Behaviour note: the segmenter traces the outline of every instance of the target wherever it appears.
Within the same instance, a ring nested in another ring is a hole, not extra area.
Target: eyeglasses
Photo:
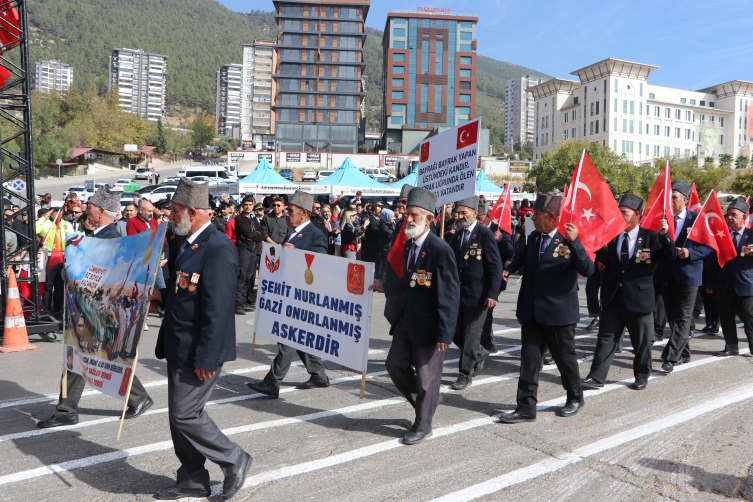
[[[283,207],[283,205],[281,204],[274,204],[273,207]]]
[[[84,213],[81,211],[73,211],[74,216],[75,215],[80,215]]]
[[[313,206],[313,209],[319,210],[320,208],[321,210],[320,206]]]

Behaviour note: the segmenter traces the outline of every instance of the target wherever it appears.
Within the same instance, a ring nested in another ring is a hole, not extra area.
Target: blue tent
[[[390,185],[391,188],[400,189],[406,184],[411,185],[415,187],[417,185],[418,175],[418,164],[410,174],[406,176],[401,180]]]
[[[504,190],[498,186],[491,181],[486,175],[483,170],[479,170],[477,174],[476,181],[476,192],[487,193],[494,193],[501,194]]]
[[[388,189],[394,187],[385,185],[374,180],[358,169],[348,156],[340,167],[340,168],[330,175],[314,183],[314,185],[319,185],[336,186],[363,189],[361,188]]]
[[[262,158],[260,162],[251,173],[239,181],[239,183],[261,184],[268,185],[282,184],[283,185],[293,185],[294,183],[284,178],[278,173],[273,168],[268,162],[266,158]]]

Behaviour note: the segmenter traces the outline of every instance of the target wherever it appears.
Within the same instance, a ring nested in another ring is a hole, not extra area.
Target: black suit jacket
[[[477,222],[466,243],[461,247],[463,237],[465,229],[455,233],[450,241],[458,267],[461,294],[459,299],[467,306],[482,306],[486,298],[498,300],[503,269],[497,243],[490,229]],[[482,251],[480,261],[477,257],[478,248]]]
[[[717,262],[716,266],[713,270],[712,280],[704,282],[709,288],[713,288],[714,293],[718,296],[724,295],[731,286],[738,296],[753,296],[753,254],[746,254],[740,257],[740,253],[746,246],[753,245],[753,230],[745,228],[740,239],[740,243],[736,248],[737,254],[735,258],[726,262],[723,268],[719,271],[718,261],[715,251],[712,256],[713,260]],[[707,265],[704,262],[704,270]]]
[[[528,237],[525,247],[518,253],[508,269],[511,273],[523,269],[523,278],[517,304],[516,316],[523,323],[537,322],[542,325],[553,326],[575,325],[580,320],[578,294],[578,274],[588,277],[594,272],[594,265],[578,237],[569,245],[566,240],[560,233],[556,232],[538,262],[541,232],[534,231]],[[570,259],[561,256],[553,257],[554,250],[563,243],[570,248]]]
[[[319,253],[327,254],[328,248],[327,239],[323,233],[316,227],[310,223],[303,228],[300,233],[294,236],[289,242],[294,245],[295,248],[307,250]],[[288,242],[287,237],[285,242]]]
[[[262,239],[262,235],[260,223],[254,216],[246,217],[241,214],[235,217],[236,241],[236,245],[239,251],[249,250],[253,253],[256,253],[258,244]]]
[[[406,315],[410,325],[410,338],[413,343],[420,346],[431,346],[437,343],[452,343],[457,320],[460,289],[457,267],[454,255],[449,245],[433,233],[429,231],[413,270],[408,269],[409,252],[413,241],[408,239],[404,248],[406,260],[403,278],[385,281],[384,286],[386,299],[398,298],[391,316],[396,320],[402,315]],[[417,285],[410,287],[411,277],[419,269],[432,274],[430,287]],[[393,321],[392,334],[395,325]]]
[[[657,284],[667,284],[672,280],[683,286],[701,286],[704,280],[703,273],[704,259],[714,252],[712,248],[688,239],[688,234],[699,214],[688,209],[682,229],[675,229],[675,242],[677,247],[688,249],[689,257],[685,259],[677,259],[662,263],[656,270],[654,280]]]
[[[175,272],[161,293],[165,307],[165,315],[159,334],[155,354],[159,359],[166,358],[169,364],[176,367],[197,367],[215,371],[218,365],[236,359],[236,341],[234,287],[238,273],[238,254],[231,241],[212,225],[208,225],[174,262]],[[187,273],[189,285],[193,274],[199,274],[196,290],[192,292],[189,288],[175,287],[179,272]]]
[[[379,259],[380,247],[379,219],[369,213],[368,219],[370,224],[366,227],[362,241],[361,253],[362,261],[375,262]]]
[[[657,232],[639,227],[633,254],[629,256],[626,264],[623,268],[620,258],[621,249],[618,249],[619,236],[610,241],[607,247],[607,251],[604,262],[603,283],[601,291],[602,304],[606,306],[611,302],[620,286],[627,311],[639,313],[650,313],[655,311],[656,300],[654,293],[654,272],[660,260],[674,260],[677,255],[676,244],[666,236],[661,236]],[[636,263],[636,256],[642,249],[649,249],[650,265],[646,259]]]
[[[505,231],[500,229],[498,224],[492,222],[489,228],[493,234],[498,230],[500,230],[503,236],[501,240],[497,243],[503,268],[503,271],[507,269],[507,262],[513,258],[514,252],[514,244],[511,235]],[[502,280],[500,284],[500,292],[507,290],[507,281]]]
[[[92,234],[92,237],[104,239],[110,239],[123,237],[120,233],[117,228],[117,223],[112,223],[103,227],[100,231],[95,234]]]

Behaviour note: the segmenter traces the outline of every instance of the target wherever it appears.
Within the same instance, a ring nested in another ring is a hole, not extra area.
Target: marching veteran
[[[523,270],[522,284],[519,292],[516,315],[521,326],[521,338],[522,344],[520,373],[517,395],[517,406],[514,411],[501,416],[502,423],[534,422],[536,418],[537,408],[537,396],[540,366],[544,349],[548,347],[561,374],[562,383],[567,392],[567,401],[558,414],[563,417],[575,415],[584,405],[582,388],[574,342],[575,327],[579,320],[578,274],[588,277],[593,273],[595,267],[578,237],[578,229],[568,222],[564,236],[558,232],[559,218],[562,196],[539,194],[534,205],[532,218],[535,228],[528,238],[526,247],[520,251],[503,275],[505,281],[511,273]]]
[[[222,497],[229,500],[242,486],[252,462],[252,457],[224,435],[204,410],[221,373],[223,363],[236,359],[236,335],[234,309],[234,285],[238,274],[238,256],[231,241],[211,224],[208,185],[193,182],[184,177],[180,179],[172,200],[171,220],[176,234],[187,237],[176,253],[174,265],[175,272],[166,289],[157,291],[149,299],[165,302],[165,315],[155,349],[156,358],[167,360],[169,422],[175,453],[181,463],[175,485],[161,490],[154,496],[158,499],[171,500],[188,497],[208,497],[211,493],[209,471],[204,467],[207,459],[219,465],[225,475]]]
[[[393,339],[385,365],[393,383],[415,409],[415,420],[409,432],[403,437],[403,444],[411,445],[419,443],[432,434],[432,419],[437,407],[445,352],[452,342],[457,320],[458,301],[460,290],[457,267],[453,251],[445,241],[429,230],[434,217],[437,194],[416,186],[408,192],[405,219],[405,233],[408,238],[404,247],[405,264],[403,277],[382,283],[376,279],[370,289],[385,292],[386,298],[398,297],[400,301],[395,303],[395,311],[385,316],[389,319],[395,319],[390,332]]]

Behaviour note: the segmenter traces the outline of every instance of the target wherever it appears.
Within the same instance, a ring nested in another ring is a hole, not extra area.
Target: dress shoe
[[[526,422],[536,422],[536,415],[528,415],[521,413],[517,410],[514,411],[510,413],[501,414],[499,419],[500,423],[508,423],[510,424]]]
[[[489,354],[490,353],[487,353],[479,359],[476,363],[474,367],[473,376],[479,375],[483,370],[485,362],[486,361]]]
[[[640,381],[636,380],[631,386],[632,389],[637,390],[643,390],[647,387],[647,382],[642,380]]]
[[[711,334],[715,334],[715,335],[719,333],[719,326],[717,325],[711,324],[713,325],[707,325],[700,331],[703,333]]]
[[[622,345],[618,345],[615,351],[615,353],[617,353],[618,354],[623,352],[623,348]]]
[[[472,378],[464,375],[460,375],[454,383],[450,387],[451,390],[455,390],[457,391],[466,389],[472,383]]]
[[[421,442],[425,439],[432,436],[432,431],[427,432],[409,432],[405,434],[401,442],[406,445],[413,445],[417,444]]]
[[[64,426],[74,425],[80,422],[77,414],[72,418],[64,418],[54,415],[44,421],[37,422],[37,428],[51,428],[55,427]]]
[[[490,354],[495,354],[499,352],[499,348],[495,345],[497,344],[493,344],[491,348],[489,349],[488,349]]]
[[[151,397],[147,396],[148,397],[136,406],[128,407],[125,414],[125,419],[131,419],[136,418],[141,415],[154,404],[154,402]]]
[[[672,372],[674,368],[674,364],[668,361],[667,361],[663,363],[661,367],[662,370],[668,373],[670,373]]]
[[[203,488],[187,488],[176,485],[159,490],[154,496],[157,500],[175,500],[192,497],[209,497],[211,494],[211,490],[209,487]]]
[[[555,363],[554,359],[550,357],[547,357],[543,359],[543,364],[546,365],[550,365],[555,364]]]
[[[241,304],[236,304],[235,309],[235,314],[238,315],[245,315],[246,313],[246,312]]]
[[[247,386],[254,390],[258,392],[266,395],[271,398],[275,399],[279,397],[279,388],[274,387],[273,385],[265,381],[261,381],[257,383],[247,383]]]
[[[598,331],[599,329],[600,324],[599,319],[598,317],[594,317],[591,322],[585,329],[587,331]]]
[[[245,303],[243,306],[243,310],[246,312],[251,312],[255,310],[255,306],[249,303]]]
[[[329,378],[325,375],[324,379],[316,377],[312,377],[307,381],[296,386],[296,389],[302,390],[306,390],[311,389],[316,387],[319,388],[325,388],[330,386]]]
[[[655,342],[660,342],[664,340],[664,339],[663,335],[656,335],[655,338]]]
[[[570,417],[578,413],[580,409],[584,408],[584,402],[575,402],[567,401],[565,405],[559,412],[559,417]]]
[[[732,356],[736,356],[740,355],[739,350],[736,348],[732,348],[724,347],[726,348],[722,351],[716,352],[715,351],[714,356],[723,357]]]
[[[252,457],[247,453],[245,453],[245,457],[240,468],[236,474],[227,476],[223,483],[223,489],[222,496],[223,500],[228,500],[234,496],[243,486],[245,482],[247,472],[252,463]]]
[[[591,377],[587,377],[587,378],[582,380],[582,386],[586,388],[595,389],[599,389],[604,387],[604,384],[596,380]]]
[[[673,364],[675,365],[673,366],[678,366],[680,365],[689,363],[692,360],[689,358],[683,358],[685,359],[681,359],[681,361]]]

